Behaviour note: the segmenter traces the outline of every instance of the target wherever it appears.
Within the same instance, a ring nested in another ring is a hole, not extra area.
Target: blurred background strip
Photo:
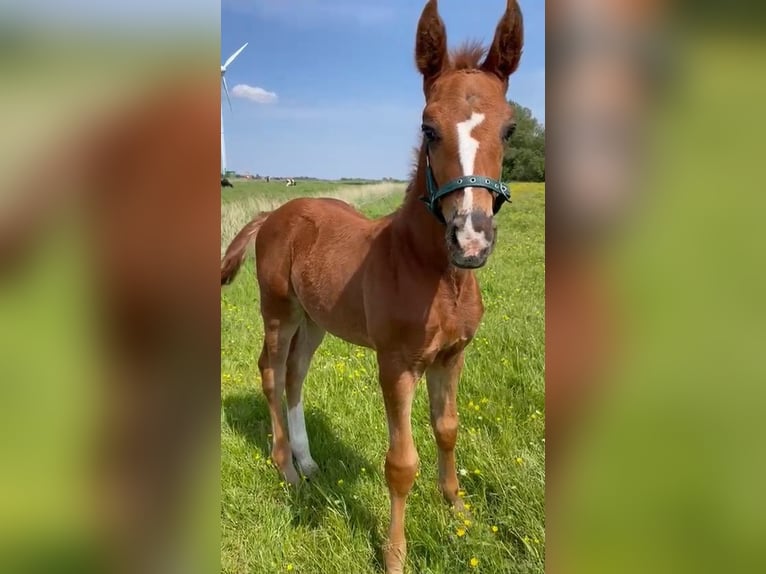
[[[755,3],[704,3],[619,0],[547,1],[548,204],[546,252],[547,572],[593,574],[763,572],[766,568],[762,545],[766,525],[763,446],[766,369],[761,356],[766,338],[763,215],[766,205],[762,173],[766,56],[764,9]]]
[[[138,1],[129,3],[25,0],[0,7],[0,348],[0,572],[208,572],[218,567],[219,289],[217,285],[220,207],[218,191],[220,78],[218,73],[220,8],[217,2]]]

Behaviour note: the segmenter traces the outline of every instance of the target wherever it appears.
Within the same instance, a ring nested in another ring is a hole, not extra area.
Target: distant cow
[[[287,182],[286,186],[288,187],[297,185],[296,181],[292,178],[287,178]]]
[[[233,184],[226,178],[222,178],[221,181],[221,186],[224,187],[233,187]]]

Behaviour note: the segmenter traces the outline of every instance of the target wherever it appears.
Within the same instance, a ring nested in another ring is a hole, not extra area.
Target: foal
[[[429,0],[420,16],[416,41],[416,63],[422,75],[426,104],[423,114],[423,137],[417,167],[401,208],[385,217],[371,221],[343,202],[332,199],[296,199],[251,221],[232,241],[222,262],[222,285],[232,281],[243,260],[248,243],[255,238],[257,274],[266,339],[259,360],[263,389],[269,405],[273,435],[273,461],[290,484],[300,480],[292,458],[305,476],[319,469],[310,453],[300,392],[313,355],[327,331],[349,342],[375,349],[389,429],[389,447],[384,464],[391,503],[391,519],[385,555],[387,573],[402,573],[406,554],[404,530],[405,502],[416,476],[418,457],[412,435],[410,413],[416,383],[425,373],[430,403],[430,417],[438,448],[439,486],[447,501],[462,510],[454,453],[457,433],[456,388],[463,365],[464,349],[474,335],[484,311],[474,269],[484,265],[496,240],[494,214],[510,196],[499,180],[504,144],[513,129],[512,112],[505,98],[509,76],[518,66],[523,42],[522,15],[515,0],[509,0],[489,50],[470,45],[449,56],[444,25],[437,9],[437,0]],[[286,390],[288,407],[287,426],[282,415],[281,399]]]

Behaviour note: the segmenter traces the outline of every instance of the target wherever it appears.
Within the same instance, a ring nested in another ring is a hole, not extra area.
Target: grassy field
[[[306,180],[297,180],[297,186],[287,187],[285,181],[272,180],[268,182],[260,180],[232,179],[233,188],[222,188],[222,203],[227,204],[251,199],[255,197],[283,202],[287,198],[301,196],[323,195],[329,191],[343,190],[347,192],[351,188],[363,188],[367,186],[379,186],[379,182],[363,182],[356,180],[339,180],[335,181],[310,179]]]
[[[323,473],[298,489],[286,487],[269,461],[270,424],[257,367],[262,338],[257,287],[250,258],[235,283],[222,291],[221,316],[222,419],[221,423],[222,573],[364,574],[382,571],[381,547],[388,525],[388,495],[382,468],[388,442],[383,405],[376,377],[375,354],[328,335],[315,356],[304,390],[305,416],[313,454]],[[429,423],[426,384],[419,385],[412,416],[413,431],[420,458],[420,473],[409,499],[406,529],[409,547],[407,572],[422,574],[485,573],[542,573],[544,569],[544,184],[513,184],[514,202],[500,210],[497,248],[486,267],[478,271],[486,312],[477,336],[468,349],[458,395],[460,422],[457,456],[462,488],[472,515],[470,521],[451,512],[436,489],[436,450]],[[400,203],[402,186],[379,197],[357,198],[363,210],[373,217],[390,212]],[[239,216],[241,210],[223,209],[224,242],[237,231],[225,218]],[[301,187],[280,190],[301,194]]]
[[[269,210],[292,198],[313,196],[336,197],[362,207],[383,198],[401,195],[405,187],[403,183],[383,182],[359,184],[352,181],[336,181],[316,180],[300,181],[297,186],[287,187],[284,182],[266,182],[262,180],[242,180],[234,182],[235,188],[222,188],[221,222],[222,250],[238,231],[259,211]]]

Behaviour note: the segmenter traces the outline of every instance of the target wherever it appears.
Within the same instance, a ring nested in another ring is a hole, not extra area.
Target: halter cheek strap
[[[505,202],[511,202],[511,196],[509,187],[498,180],[478,175],[467,175],[451,180],[441,187],[436,184],[430,162],[428,151],[426,149],[426,195],[420,198],[426,205],[429,210],[442,224],[447,224],[437,202],[442,198],[455,191],[469,187],[479,187],[487,189],[495,194],[493,205],[493,214],[497,213]]]

